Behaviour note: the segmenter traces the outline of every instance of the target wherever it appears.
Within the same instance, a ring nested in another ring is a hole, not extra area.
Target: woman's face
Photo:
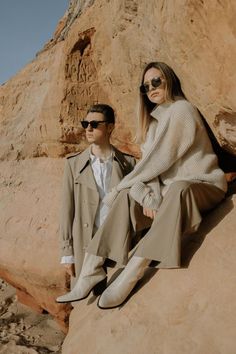
[[[151,102],[159,105],[165,102],[166,100],[166,92],[165,87],[166,89],[166,83],[164,78],[162,74],[159,69],[152,67],[154,68],[151,68],[145,73],[144,78],[143,84],[145,85],[149,85],[149,90],[146,94],[148,98]],[[162,81],[161,85],[157,87],[153,87],[151,81],[154,77],[155,79],[160,78]]]

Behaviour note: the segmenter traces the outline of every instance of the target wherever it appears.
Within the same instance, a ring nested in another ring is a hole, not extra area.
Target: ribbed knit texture
[[[142,147],[143,157],[136,165],[133,171],[129,174],[103,199],[107,205],[111,206],[119,191],[130,187],[130,195],[142,206],[157,210],[162,200],[162,190],[175,181],[184,180],[208,182],[225,191],[227,187],[223,171],[219,170],[217,159],[212,149],[211,144],[197,109],[193,107],[191,103],[183,99],[170,103],[165,103],[159,106],[151,113],[152,119],[147,135],[146,141]],[[160,178],[162,183],[160,186]]]

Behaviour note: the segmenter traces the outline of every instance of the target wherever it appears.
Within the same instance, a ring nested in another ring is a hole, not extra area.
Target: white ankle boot
[[[102,266],[103,266],[104,262],[104,258],[90,254],[86,253],[85,254],[84,260],[81,272],[77,281],[73,289],[68,293],[57,298],[56,301],[60,303],[78,301],[86,298],[97,284],[105,280],[106,278],[106,273]]]
[[[151,261],[137,256],[133,256],[129,261],[125,268],[120,274],[102,294],[98,301],[98,307],[104,309],[113,308],[121,305],[126,299],[138,281],[143,276],[145,269],[150,263]]]

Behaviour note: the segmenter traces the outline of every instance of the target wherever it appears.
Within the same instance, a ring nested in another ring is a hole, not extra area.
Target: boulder
[[[69,331],[63,345],[62,354],[69,354],[80,353],[87,354],[93,353],[114,354],[141,354],[145,353],[156,354],[178,354],[189,353],[198,354],[207,353],[211,354],[220,353],[234,354],[235,350],[236,322],[236,304],[234,296],[236,289],[236,263],[235,254],[236,250],[235,235],[236,222],[235,215],[236,196],[230,197],[206,217],[197,233],[188,237],[184,242],[183,259],[183,268],[159,270],[149,269],[142,280],[129,299],[124,305],[118,308],[109,310],[102,310],[97,307],[95,299],[91,297],[83,301],[76,303],[70,317]]]
[[[59,264],[60,260],[58,236],[58,208],[60,197],[61,176],[63,165],[62,159],[45,158],[41,157],[35,164],[35,159],[27,159],[20,161],[9,161],[1,162],[1,209],[0,220],[1,226],[0,245],[0,276],[16,288],[19,301],[29,306],[38,312],[46,311],[52,314],[64,330],[67,326],[68,314],[71,306],[63,306],[56,303],[55,298],[60,294],[66,291],[68,280],[62,268]]]

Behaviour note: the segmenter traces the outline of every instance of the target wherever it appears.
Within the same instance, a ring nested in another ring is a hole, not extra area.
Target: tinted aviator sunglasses
[[[151,81],[150,83],[146,83],[142,84],[140,87],[140,93],[142,94],[146,94],[151,90],[150,85],[151,84],[152,87],[155,88],[159,87],[162,83],[162,79],[159,77],[154,77]]]
[[[87,129],[89,125],[94,129],[96,129],[97,128],[99,124],[106,123],[109,121],[94,121],[96,120],[88,121],[85,120],[80,122],[83,128],[86,129]]]

